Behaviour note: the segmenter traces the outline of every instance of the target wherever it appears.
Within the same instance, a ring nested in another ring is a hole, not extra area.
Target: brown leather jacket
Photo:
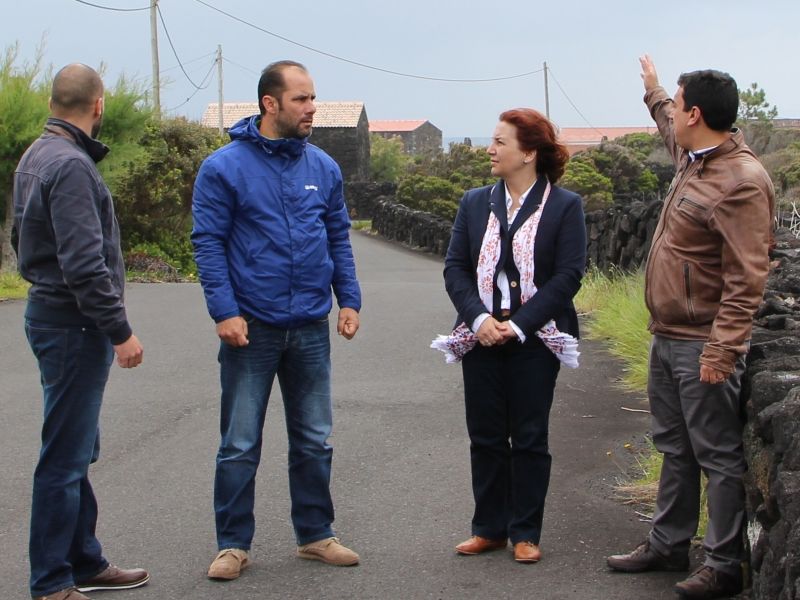
[[[769,176],[744,141],[741,131],[735,130],[727,140],[704,157],[690,161],[687,151],[676,144],[671,118],[675,105],[661,86],[645,93],[645,101],[676,166],[676,173],[666,197],[660,219],[655,232],[646,267],[645,299],[651,316],[649,331],[669,338],[706,341],[700,362],[721,371],[733,373],[736,358],[746,352],[754,314],[761,300],[768,271],[768,251],[772,237],[774,191]]]

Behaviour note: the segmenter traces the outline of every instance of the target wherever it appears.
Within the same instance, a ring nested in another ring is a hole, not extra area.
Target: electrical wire
[[[170,46],[181,70],[186,78],[196,90],[203,89],[194,82],[188,74],[180,60],[175,47],[173,43],[160,8],[156,3],[156,8],[165,33]]]
[[[569,103],[581,118],[586,122],[589,127],[593,129],[602,136],[605,134],[592,124],[584,115],[578,108],[568,95],[557,79],[553,73],[552,68],[548,67],[548,72],[555,82],[562,93]]]
[[[507,76],[487,78],[469,78],[465,79],[434,77],[401,72],[371,65],[333,54],[307,45],[285,37],[254,24],[214,6],[202,0],[194,1],[245,25],[264,33],[310,51],[350,64],[364,68],[393,75],[409,78],[433,81],[461,83],[480,83],[501,81],[525,77],[542,72],[543,68],[523,73]]]
[[[244,66],[223,56],[223,60],[245,71],[257,76],[260,76],[260,73],[254,70]]]
[[[187,104],[198,92],[202,90],[207,89],[211,82],[210,76],[214,68],[218,64],[216,59],[212,62],[211,66],[201,82],[201,87],[197,87],[191,95],[186,98],[184,102],[174,107],[166,109],[165,112],[171,112],[176,110]]]
[[[132,12],[148,10],[152,7],[150,6],[138,8],[119,8],[106,6],[93,3],[83,0],[74,0],[78,3],[97,8],[110,11],[121,12]]]

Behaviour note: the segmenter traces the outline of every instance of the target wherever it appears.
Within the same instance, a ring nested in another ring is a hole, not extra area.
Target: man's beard
[[[103,121],[102,113],[98,118],[96,122],[93,123],[91,131],[91,137],[95,139],[97,138],[101,130]]]
[[[303,133],[300,129],[300,125],[298,124],[282,121],[279,112],[276,121],[276,129],[280,138],[291,139],[304,139],[312,134],[310,128],[307,133]]]

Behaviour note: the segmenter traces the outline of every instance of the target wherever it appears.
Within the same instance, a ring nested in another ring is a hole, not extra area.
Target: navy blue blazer
[[[579,290],[586,263],[586,230],[581,198],[577,194],[553,185],[541,217],[536,236],[534,254],[534,282],[538,290],[534,297],[518,307],[512,306],[512,319],[528,338],[553,318],[559,330],[579,337],[578,319],[572,299]],[[504,182],[467,191],[461,201],[453,227],[445,262],[444,275],[447,292],[458,313],[457,323],[464,322],[470,327],[477,316],[487,311],[479,296],[476,271],[481,245],[488,221],[490,210],[494,212],[500,224],[500,236],[506,242],[534,212],[539,205],[545,183],[541,176],[515,218],[510,229],[507,223],[507,214]],[[504,260],[502,255],[494,275],[495,285]]]

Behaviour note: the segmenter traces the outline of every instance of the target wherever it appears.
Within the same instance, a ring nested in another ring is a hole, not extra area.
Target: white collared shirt
[[[693,151],[688,151],[689,158],[691,162],[712,151],[718,147],[718,145],[714,146],[702,149]]]
[[[513,198],[506,184],[504,184],[505,188],[507,215],[507,221],[510,228],[535,183],[535,181],[526,191],[521,194],[518,208],[512,214],[511,209],[513,202]],[[498,273],[497,286],[501,294],[501,310],[508,310],[511,306],[510,289],[507,275],[504,269]],[[473,332],[477,332],[479,328],[490,314],[486,312],[481,314],[474,320],[472,328]],[[507,321],[519,338],[520,342],[526,341],[526,336],[512,320]]]

